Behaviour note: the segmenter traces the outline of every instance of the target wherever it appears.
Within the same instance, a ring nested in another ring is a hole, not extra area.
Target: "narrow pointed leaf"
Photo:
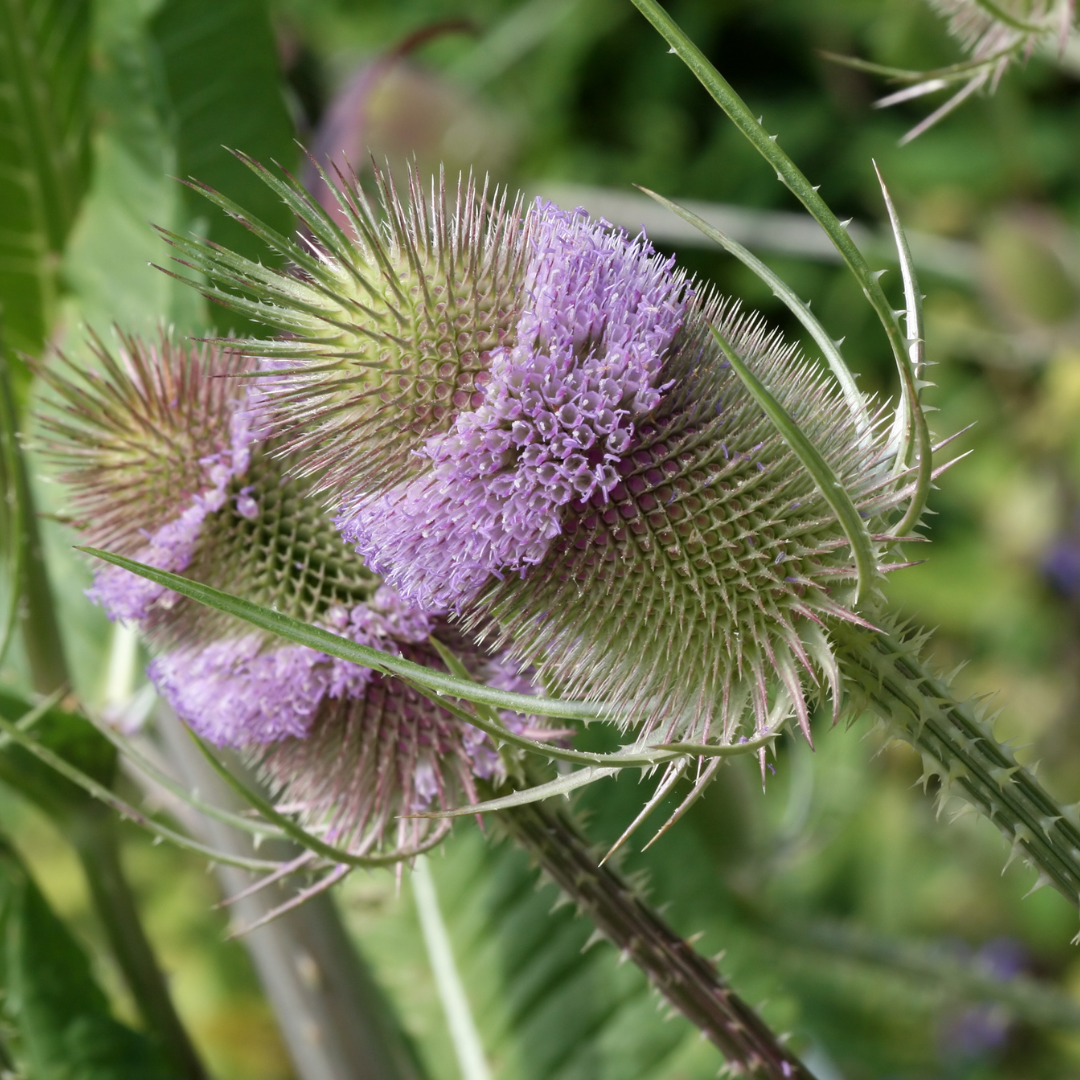
[[[443,834],[437,834],[411,851],[399,852],[384,856],[359,856],[326,843],[304,829],[291,819],[277,811],[269,801],[251,789],[222,764],[202,740],[191,731],[188,732],[207,760],[222,779],[268,821],[276,826],[288,837],[315,854],[337,865],[366,868],[383,867],[394,865],[433,848],[443,839]]]
[[[411,815],[418,817],[439,819],[460,817],[502,810],[534,803],[559,795],[564,795],[619,772],[619,768],[587,766],[578,770],[545,783],[519,790],[507,795],[449,810]]]
[[[493,689],[357,644],[345,638],[184,577],[154,568],[128,558],[89,547],[79,547],[82,551],[160,584],[175,592],[227,614],[232,615],[268,632],[335,657],[353,662],[381,673],[405,677],[439,696],[446,695],[490,705],[496,708],[566,719],[590,720],[604,718],[602,707],[586,702],[536,697]]]
[[[837,478],[830,465],[768,390],[753,374],[725,339],[711,326],[714,337],[738,376],[798,457],[833,510],[851,546],[858,574],[857,602],[865,596],[876,575],[876,564],[867,527],[846,490]]]
[[[0,730],[12,740],[61,776],[111,808],[122,816],[178,846],[217,862],[253,871],[276,870],[279,864],[272,861],[233,856],[202,845],[161,824],[127,803],[113,792],[22,731],[17,725],[0,714]]]

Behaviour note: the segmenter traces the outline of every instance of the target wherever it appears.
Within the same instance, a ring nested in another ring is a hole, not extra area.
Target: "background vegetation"
[[[39,358],[56,345],[80,357],[87,328],[150,332],[164,320],[186,333],[233,329],[235,322],[147,264],[168,258],[148,223],[199,232],[254,253],[246,234],[170,178],[195,175],[286,230],[281,208],[220,146],[294,167],[340,91],[364,68],[372,81],[354,138],[379,158],[491,172],[492,181],[537,193],[588,184],[600,210],[636,182],[676,198],[788,213],[793,201],[626,0],[127,0],[0,0],[0,288],[8,345]],[[881,81],[824,60],[822,49],[916,70],[954,62],[960,52],[921,0],[675,0],[668,8],[773,131],[838,213],[878,230],[885,216],[870,159],[877,160],[908,228],[952,241],[922,265],[938,435],[966,431],[952,449],[974,452],[940,479],[925,564],[894,573],[889,595],[915,622],[936,628],[935,659],[967,694],[995,696],[998,734],[1016,739],[1056,795],[1080,799],[1080,75],[1041,54],[905,148],[896,140],[928,110],[923,102],[877,112]],[[917,787],[922,767],[911,750],[885,745],[869,726],[835,731],[821,718],[814,752],[790,739],[764,792],[753,768],[726,765],[708,796],[655,847],[624,859],[679,931],[695,934],[774,1027],[789,1031],[820,1078],[1054,1078],[1080,1074],[1080,962],[1075,911],[1049,889],[1024,898],[1032,874],[1006,862],[998,832],[969,816],[955,822]],[[465,822],[431,867],[487,1055],[497,1077],[688,1080],[715,1075],[720,1059],[680,1018],[665,1022],[641,976],[602,944],[581,952],[590,929],[541,889],[520,855]],[[203,863],[124,828],[124,859],[183,1017],[214,1074],[224,1080],[284,1080],[293,1073],[241,943],[222,941],[227,922]],[[336,899],[433,1080],[459,1076],[419,930],[408,878],[354,873]],[[7,787],[0,789],[0,825],[92,962],[115,1017],[137,1025],[135,1010],[109,960],[72,850],[48,817]],[[81,594],[90,577],[62,524],[44,520],[47,553],[76,692],[95,708],[120,707],[133,689],[108,624]],[[888,346],[847,273],[827,259],[799,257],[766,245],[760,252],[813,306],[869,389],[892,394]],[[676,246],[682,263],[797,333],[785,310],[735,261],[707,248]],[[596,840],[614,840],[641,799],[633,778],[594,787],[580,803]],[[0,672],[3,684],[28,693],[29,668],[17,641]],[[14,361],[18,407],[28,410],[33,392],[28,368]],[[40,504],[55,512],[62,504],[43,476],[34,476]],[[385,62],[405,42],[409,56]]]

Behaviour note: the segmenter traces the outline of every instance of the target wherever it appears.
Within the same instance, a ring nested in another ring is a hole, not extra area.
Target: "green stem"
[[[672,930],[607,866],[598,867],[596,856],[567,818],[545,804],[536,803],[499,812],[499,818],[516,841],[537,860],[543,869],[618,950],[633,960],[665,998],[722,1051],[733,1074],[754,1076],[774,1080],[813,1080],[812,1075],[749,1007],[731,989],[712,964]]]
[[[936,676],[919,657],[917,646],[892,631],[876,634],[846,625],[836,629],[835,635],[841,646],[839,659],[846,681],[893,733],[915,747],[922,754],[927,774],[939,776],[944,793],[962,797],[997,825],[1008,842],[1039,872],[1041,882],[1052,884],[1075,906],[1080,907],[1080,821],[1075,807],[1062,806],[1045,790],[1029,769],[1019,765],[1011,751],[995,739],[990,722],[979,717],[971,703],[956,701],[945,681]]]
[[[631,0],[634,4],[667,42],[738,129],[775,171],[777,177],[795,196],[820,224],[855,277],[883,325],[899,365],[903,368],[908,346],[891,305],[861,252],[826,202],[788,155],[784,152],[731,86],[656,0]]]
[[[141,924],[133,896],[121,869],[115,819],[93,800],[89,799],[73,808],[57,809],[49,799],[40,804],[54,816],[79,855],[87,878],[95,910],[104,927],[116,959],[143,1018],[185,1080],[205,1080],[207,1076],[173,1006],[168,989]],[[20,525],[19,580],[19,621],[35,691],[47,695],[71,684],[46,564],[25,459],[15,438],[11,482]],[[18,412],[11,385],[3,328],[0,324],[0,424],[8,434],[18,433]]]
[[[25,461],[17,443],[18,413],[12,388],[2,325],[0,325],[0,426],[14,437],[10,484],[20,527],[17,589],[21,599],[18,607],[20,627],[30,664],[34,687],[39,693],[49,694],[68,683],[68,672],[47,574]]]
[[[66,832],[80,858],[97,914],[103,925],[112,950],[150,1032],[159,1043],[177,1076],[189,1080],[208,1080],[208,1076],[175,1010],[164,978],[142,926],[133,896],[122,869],[114,816],[103,806],[92,804],[70,822]]]

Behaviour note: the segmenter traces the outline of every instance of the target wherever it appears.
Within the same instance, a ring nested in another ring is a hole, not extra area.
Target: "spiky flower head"
[[[384,458],[384,438],[357,439],[346,451],[318,392],[305,396],[302,374],[291,374],[291,418],[270,421],[291,452],[312,468],[340,458],[327,477],[342,532],[408,601],[448,607],[469,631],[537,668],[558,691],[604,703],[641,733],[661,732],[667,741],[734,742],[748,729],[766,733],[794,715],[808,734],[811,698],[829,692],[839,704],[840,676],[829,633],[836,620],[863,622],[856,599],[883,567],[888,545],[871,539],[902,494],[893,447],[867,419],[861,396],[856,407],[761,322],[695,289],[641,238],[538,201],[521,218],[497,216],[516,269],[502,334],[483,354],[484,371],[473,394],[451,399],[437,430],[418,430],[393,396],[382,396],[374,423],[412,433],[407,476],[369,466],[354,473],[342,462]],[[401,250],[412,244],[408,264],[433,266],[425,291],[468,288],[469,278],[443,274],[423,253],[438,246],[394,222],[420,219],[416,182],[408,212],[386,197],[384,231]],[[321,262],[349,261],[329,240],[330,226],[286,185],[281,185],[318,241]],[[769,416],[725,348],[766,388],[787,422]],[[351,265],[365,260],[376,226],[358,215]],[[224,257],[193,241],[199,267],[226,281]],[[425,352],[399,342],[395,360],[415,373]],[[312,379],[340,370],[337,358],[312,352]],[[273,360],[303,353],[288,340],[257,347]],[[790,440],[792,420],[817,464]],[[297,438],[290,425],[307,408],[307,429]],[[350,207],[360,196],[346,184],[339,196]],[[427,222],[440,220],[439,186]],[[256,294],[256,276],[232,281]],[[293,281],[315,273],[301,265]]]
[[[900,141],[903,145],[922,134],[973,95],[985,88],[993,91],[1013,61],[1028,59],[1037,47],[1057,44],[1063,50],[1076,10],[1076,0],[929,0],[930,4],[947,22],[948,31],[969,55],[970,60],[930,71],[902,71],[838,57],[833,59],[884,75],[908,85],[880,99],[876,104],[881,107],[899,104],[949,88],[955,88],[951,96],[905,134]]]
[[[1037,40],[1067,35],[1072,17],[1075,12],[1075,0],[1000,0],[992,5],[980,3],[976,0],[931,0],[931,5],[947,20],[950,34],[958,40],[973,60],[987,62],[996,81],[1020,50],[1031,48]]]
[[[461,655],[470,673],[483,677],[492,662],[463,640],[438,613],[411,603],[377,579],[338,534],[305,481],[285,476],[292,462],[263,440],[263,397],[240,378],[252,362],[217,347],[194,349],[163,340],[153,346],[125,337],[118,357],[99,347],[102,372],[80,377],[73,367],[49,375],[61,403],[44,421],[85,536],[159,568],[173,570],[378,649],[442,669],[434,637]],[[158,689],[193,730],[214,744],[240,748],[264,774],[281,800],[330,841],[361,855],[387,846],[407,853],[431,838],[427,822],[400,816],[476,798],[475,780],[498,778],[503,763],[485,736],[412,690],[370,669],[239,627],[230,619],[111,566],[98,571],[90,594],[114,618],[133,620],[157,652],[148,672]],[[126,496],[123,516],[111,511],[116,497]]]
[[[657,257],[643,236],[632,242],[605,223],[592,223],[584,212],[568,213],[538,202],[528,255],[522,311],[507,343],[493,351],[489,380],[478,407],[456,412],[450,431],[427,439],[417,454],[430,463],[420,476],[379,495],[348,494],[337,519],[342,532],[389,581],[416,602],[460,609],[493,575],[501,577],[541,562],[561,527],[564,506],[596,497],[605,504],[619,480],[618,467],[635,439],[635,425],[658,405],[661,395],[658,380],[664,356],[681,324],[688,291],[681,275],[672,272],[672,261]]]
[[[806,434],[869,519],[889,504],[879,491],[882,447],[858,432],[846,404],[816,369],[759,320],[718,299],[694,299],[659,377],[665,390],[655,408],[637,425],[610,489],[572,500],[561,510],[559,531],[542,560],[526,574],[489,581],[472,603],[465,625],[481,632],[490,624],[515,656],[535,659],[542,675],[568,694],[603,701],[647,731],[659,729],[665,741],[734,743],[747,723],[760,735],[794,714],[809,737],[809,698],[827,687],[839,703],[839,674],[827,630],[832,619],[863,622],[855,607],[857,572],[848,538],[820,487],[717,347],[710,328],[716,328]]]

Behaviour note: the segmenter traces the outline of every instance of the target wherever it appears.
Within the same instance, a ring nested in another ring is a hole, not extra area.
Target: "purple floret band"
[[[643,234],[632,241],[605,222],[592,222],[584,211],[566,212],[539,201],[514,344],[494,351],[483,401],[474,411],[459,414],[448,433],[428,439],[420,453],[433,464],[421,477],[374,498],[363,494],[343,501],[336,523],[347,541],[354,543],[369,565],[410,600],[429,606],[455,610],[472,598],[490,576],[519,571],[542,560],[552,539],[561,532],[560,507],[598,495],[605,498],[618,481],[617,466],[632,445],[636,421],[657,407],[663,388],[658,383],[664,356],[681,325],[690,291],[683,278],[673,271],[674,259],[658,257]]]
[[[250,464],[251,448],[262,436],[260,410],[250,403],[245,403],[231,415],[228,449],[199,460],[207,483],[175,517],[152,532],[146,533],[146,545],[132,555],[136,560],[160,570],[182,573],[190,564],[203,523],[208,515],[219,510],[225,505],[228,487],[232,480],[245,474]],[[93,584],[87,591],[87,597],[103,607],[110,619],[136,622],[146,617],[152,605],[168,591],[164,587],[116,566],[108,565],[96,570]],[[257,515],[257,507],[247,488],[237,498],[239,512],[249,518]]]

